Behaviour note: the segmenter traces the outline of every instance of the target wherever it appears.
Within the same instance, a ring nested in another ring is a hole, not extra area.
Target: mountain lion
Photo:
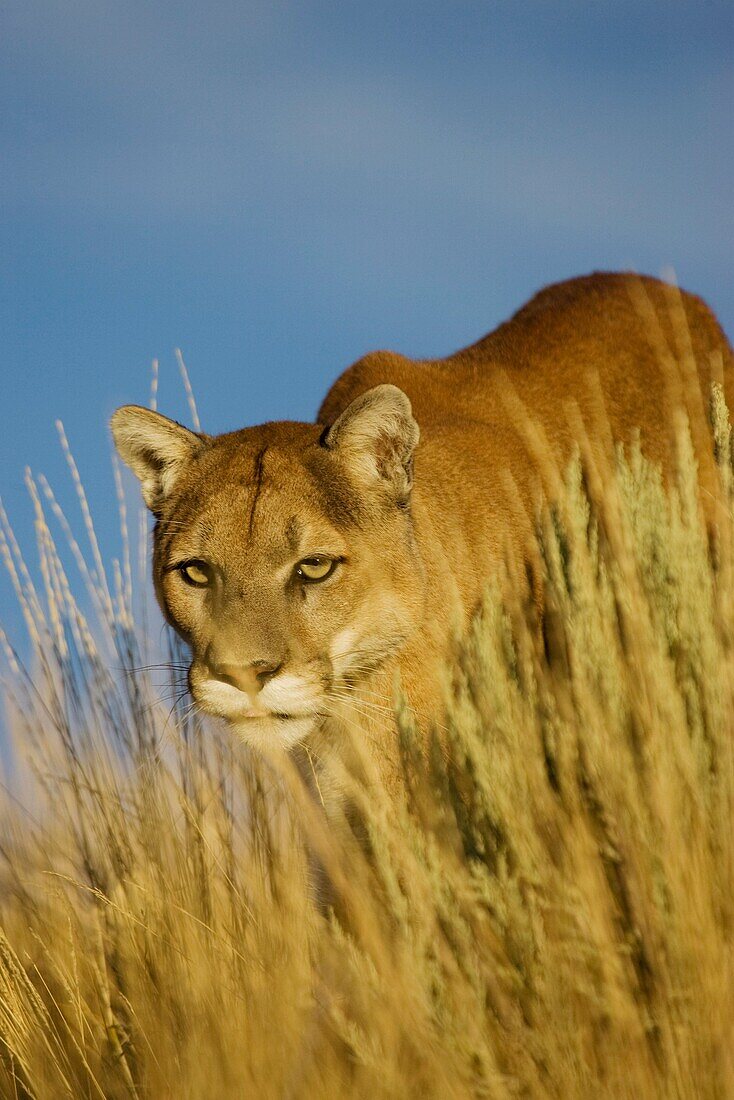
[[[508,552],[521,561],[531,535],[538,475],[522,424],[510,410],[522,406],[561,463],[570,457],[574,444],[572,408],[582,415],[594,452],[608,452],[612,439],[626,443],[639,428],[644,452],[669,468],[675,405],[685,406],[696,424],[714,378],[723,381],[730,405],[734,394],[732,349],[710,309],[700,299],[654,279],[625,274],[594,274],[548,287],[482,340],[444,359],[416,361],[391,352],[372,352],[347,369],[333,384],[314,423],[273,422],[217,436],[197,434],[151,410],[128,405],[115,411],[111,424],[118,452],[140,480],[145,501],[155,516],[154,581],[164,615],[192,649],[189,689],[202,710],[231,721],[247,744],[288,748],[327,735],[329,716],[348,706],[378,719],[385,754],[391,753],[389,711],[396,671],[409,702],[425,720],[441,713],[441,667],[455,635],[477,606],[487,580]]]

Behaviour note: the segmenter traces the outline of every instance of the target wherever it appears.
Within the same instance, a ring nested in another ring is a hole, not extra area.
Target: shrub
[[[433,730],[428,751],[399,699],[396,714],[406,789],[388,795],[365,757],[366,781],[347,780],[348,810],[326,823],[289,759],[256,760],[224,729],[203,722],[183,693],[184,658],[172,640],[168,654],[155,654],[129,564],[106,570],[94,542],[90,566],[73,542],[88,594],[75,596],[47,521],[50,491],[29,482],[37,512],[40,588],[36,591],[6,525],[3,547],[32,638],[32,657],[25,667],[5,638],[7,721],[19,749],[3,812],[0,905],[0,1079],[3,1095],[29,1097],[489,1097],[720,1097],[734,1093],[732,940],[734,889],[732,717],[734,713],[731,449],[726,411],[718,391],[712,403],[720,481],[713,499],[701,499],[689,437],[680,430],[677,475],[668,486],[634,446],[613,470],[601,470],[582,452],[539,521],[538,559],[545,588],[544,631],[507,577],[495,579],[467,638],[458,642],[444,722]],[[329,874],[332,906],[312,888],[314,856]],[[361,755],[359,730],[349,730],[352,752]]]

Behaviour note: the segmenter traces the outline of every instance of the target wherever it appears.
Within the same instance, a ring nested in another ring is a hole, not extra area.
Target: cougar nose
[[[249,665],[243,665],[224,663],[209,666],[214,677],[243,691],[254,695],[277,673],[282,666],[282,662],[276,663],[265,660],[258,660]]]

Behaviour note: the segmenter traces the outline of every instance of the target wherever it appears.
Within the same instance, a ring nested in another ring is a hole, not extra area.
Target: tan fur
[[[157,514],[154,575],[160,603],[170,622],[192,646],[191,689],[204,708],[229,718],[253,745],[328,741],[329,713],[372,715],[377,759],[387,763],[394,756],[389,712],[395,673],[422,720],[440,715],[442,685],[440,671],[456,630],[466,623],[487,581],[508,550],[519,562],[528,545],[539,476],[522,417],[536,422],[560,463],[572,455],[576,412],[580,412],[596,455],[609,451],[610,439],[628,442],[639,428],[645,452],[669,469],[674,409],[688,410],[706,478],[705,404],[712,378],[722,379],[729,404],[734,397],[734,364],[730,345],[704,302],[652,279],[622,274],[597,274],[548,287],[483,340],[445,359],[418,362],[390,352],[373,352],[339,376],[320,409],[318,425],[277,422],[212,438],[195,435],[147,410],[119,409],[111,423],[121,455],[142,479],[146,500]],[[294,567],[313,553],[344,559],[327,582],[305,586],[294,582]],[[215,590],[193,590],[169,566],[187,559],[210,561],[220,574]]]

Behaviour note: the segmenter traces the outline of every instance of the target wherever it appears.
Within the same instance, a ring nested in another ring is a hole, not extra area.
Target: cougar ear
[[[381,483],[389,487],[400,504],[407,502],[412,484],[412,460],[414,450],[419,440],[419,427],[412,415],[411,404],[405,393],[395,385],[383,384],[369,390],[355,399],[340,415],[323,436],[324,445],[343,457],[354,475],[368,483]]]
[[[203,446],[203,439],[176,422],[146,408],[135,406],[125,406],[116,410],[111,419],[110,425],[114,441],[119,455],[140,480],[143,499],[152,512],[157,513],[183,468]]]

